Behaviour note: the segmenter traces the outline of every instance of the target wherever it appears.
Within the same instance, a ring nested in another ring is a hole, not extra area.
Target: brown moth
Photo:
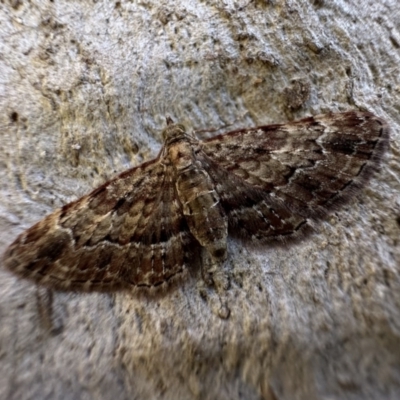
[[[110,291],[140,287],[149,288],[165,284],[190,269],[196,255],[200,255],[204,281],[213,283],[213,274],[227,257],[227,239],[228,235],[260,245],[276,242],[287,243],[302,236],[310,226],[353,196],[366,182],[377,167],[389,139],[389,129],[384,121],[367,112],[350,111],[343,113],[320,115],[285,124],[264,126],[237,130],[202,141],[187,132],[184,127],[169,120],[163,134],[164,144],[157,158],[124,172],[83,197],[57,210],[20,235],[4,254],[3,264],[16,275],[55,289],[77,291]]]

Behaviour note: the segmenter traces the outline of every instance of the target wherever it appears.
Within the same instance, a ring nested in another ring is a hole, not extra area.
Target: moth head
[[[166,142],[170,143],[180,139],[188,135],[184,126],[180,124],[174,124],[171,118],[167,116],[167,127],[163,130],[162,135],[164,142]]]

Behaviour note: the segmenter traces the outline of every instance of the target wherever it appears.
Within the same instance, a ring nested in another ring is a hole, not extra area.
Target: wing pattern
[[[222,206],[228,211],[230,234],[244,238],[251,238],[256,241],[285,240],[291,237],[295,238],[315,220],[320,218],[337,206],[344,203],[371,175],[378,165],[382,154],[386,148],[389,134],[386,123],[369,113],[359,112],[321,115],[282,125],[272,125],[235,131],[203,141],[199,155],[208,166],[208,170],[214,180],[221,198]]]
[[[160,285],[185,271],[191,250],[196,244],[188,228],[179,203],[176,199],[175,187],[171,181],[169,167],[164,166],[156,160],[125,172],[74,203],[70,203],[47,217],[19,236],[6,252],[5,257],[6,266],[19,275],[44,285],[63,290],[94,291],[108,291],[137,286],[151,287]]]

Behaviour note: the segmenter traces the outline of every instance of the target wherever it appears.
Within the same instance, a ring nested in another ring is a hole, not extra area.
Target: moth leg
[[[226,301],[222,300],[226,295],[224,292],[229,288],[230,284],[229,278],[228,276],[222,267],[227,257],[226,244],[213,245],[201,248],[201,268],[203,280],[198,283],[198,288],[202,297],[206,300],[214,314],[223,319],[227,319],[230,314],[230,310],[226,303]]]
[[[64,328],[62,322],[56,312],[54,308],[54,293],[52,289],[45,288],[41,287],[37,287],[36,292],[36,303],[39,320],[43,330],[43,334],[53,336],[61,333]]]
[[[222,281],[227,280],[226,276],[223,272],[223,268],[222,267],[227,257],[226,242],[222,240],[205,247],[202,247],[201,252],[201,264],[202,276],[205,283],[210,286],[216,286],[217,288],[221,288],[227,290],[230,284]]]
[[[206,302],[208,307],[214,315],[222,319],[227,319],[230,315],[230,310],[225,300],[222,300],[223,295],[218,288],[211,287],[203,280],[199,280],[196,285],[200,295],[202,299]]]
[[[215,263],[207,249],[203,247],[201,250],[201,271],[203,280],[207,285],[211,286],[214,284],[213,277],[213,273],[215,272],[216,268],[216,267]]]

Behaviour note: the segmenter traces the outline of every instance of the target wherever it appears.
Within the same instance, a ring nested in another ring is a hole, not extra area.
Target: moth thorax
[[[187,135],[186,130],[184,126],[179,124],[173,124],[169,125],[163,130],[162,135],[164,141],[167,142],[172,142],[176,140],[178,140],[186,135]]]

